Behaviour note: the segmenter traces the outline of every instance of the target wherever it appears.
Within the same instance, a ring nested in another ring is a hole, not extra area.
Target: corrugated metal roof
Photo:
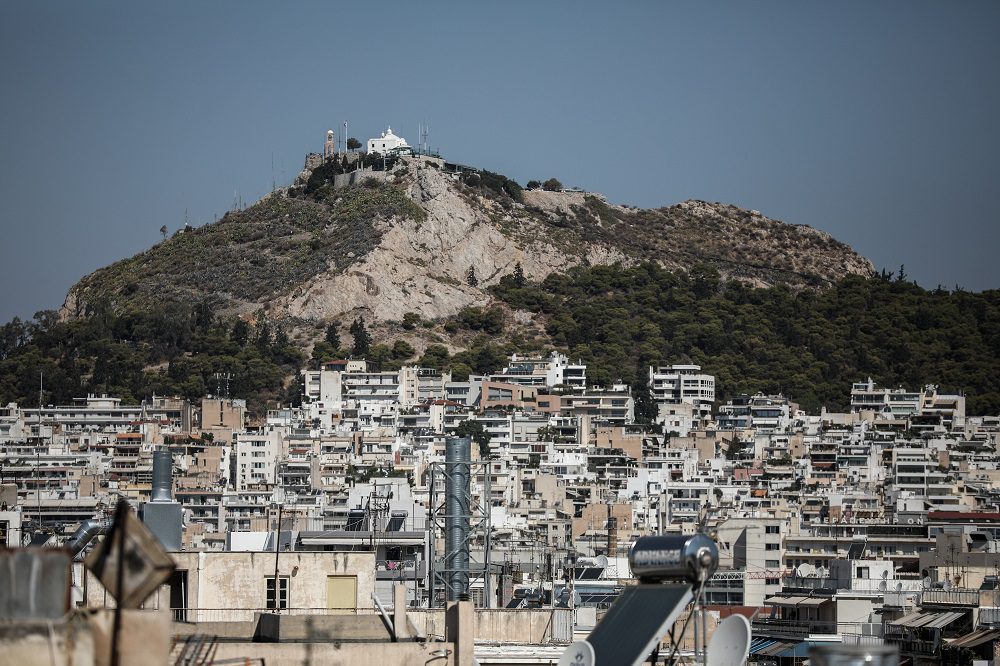
[[[815,607],[832,600],[830,598],[818,597],[809,597],[803,599],[798,605],[811,607]]]
[[[1000,630],[979,630],[959,637],[947,643],[943,646],[945,649],[972,648],[987,642],[994,641],[1000,638]]]
[[[923,624],[922,626],[928,628],[942,628],[964,616],[964,612],[943,612],[945,613],[935,614],[938,616]]]
[[[763,648],[756,653],[765,656],[776,656],[796,646],[798,642],[790,641],[776,641],[776,642]]]
[[[764,604],[784,606],[795,606],[806,599],[806,597],[785,595],[776,595],[765,600]]]
[[[926,616],[927,615],[919,611],[917,611],[890,622],[890,624],[898,626],[920,626],[921,622],[927,620]]]

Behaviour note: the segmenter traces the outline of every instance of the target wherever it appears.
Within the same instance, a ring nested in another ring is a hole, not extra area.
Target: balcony
[[[791,620],[767,618],[759,618],[752,621],[752,632],[754,637],[762,637],[785,638],[797,640],[803,640],[812,635],[834,635],[838,633],[838,626],[836,622],[828,621]]]
[[[376,577],[383,580],[387,579],[394,580],[407,580],[422,579],[426,577],[427,571],[426,561],[422,560],[418,561],[414,560],[378,560],[376,563]]]
[[[954,589],[950,590],[936,589],[928,589],[923,592],[921,600],[922,605],[968,606],[971,607],[977,607],[980,603],[980,594],[978,590],[966,589]]]

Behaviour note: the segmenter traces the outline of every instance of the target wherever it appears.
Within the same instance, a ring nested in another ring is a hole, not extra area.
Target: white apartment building
[[[866,409],[877,413],[878,417],[894,419],[917,417],[911,425],[916,429],[924,430],[935,428],[943,432],[964,428],[965,422],[965,397],[957,394],[939,394],[937,385],[926,385],[922,391],[911,391],[903,388],[891,389],[880,387],[869,376],[866,381],[853,383],[851,393],[851,410],[856,413]]]
[[[276,468],[282,447],[282,434],[278,429],[261,433],[238,433],[236,437],[236,489],[242,491],[251,486],[263,484],[273,484],[276,478]]]
[[[586,389],[586,364],[571,364],[566,356],[557,352],[553,352],[547,357],[512,355],[509,365],[500,373],[491,375],[491,381],[495,381],[535,387],[544,387],[569,386],[580,391]]]
[[[701,372],[701,367],[697,365],[672,365],[670,366],[650,367],[648,384],[654,401],[659,405],[690,404],[695,408],[699,426],[712,417],[712,406],[715,400],[715,377]],[[658,422],[663,422],[662,418],[658,416]]]

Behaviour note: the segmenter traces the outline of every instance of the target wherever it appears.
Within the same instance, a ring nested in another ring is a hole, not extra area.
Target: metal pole
[[[491,510],[491,470],[489,458],[483,463],[484,473],[484,496],[479,504],[483,507],[486,532],[484,543],[485,547],[484,560],[484,593],[483,597],[486,608],[492,608],[491,598],[492,594],[491,581],[491,565],[492,561],[491,552],[492,547]]]
[[[125,549],[125,526],[127,514],[129,510],[127,500],[121,499],[117,505],[114,524],[115,537],[118,538],[117,549],[116,584],[116,604],[113,622],[111,653],[111,666],[119,666],[120,662],[119,645],[119,639],[121,631],[121,616],[122,612],[121,601],[124,596],[123,592],[125,561],[124,553]]]
[[[278,514],[276,534],[275,545],[274,587],[275,595],[275,612],[280,614],[280,591],[279,568],[280,541],[281,521],[282,509],[283,505],[279,502],[278,507]]]
[[[437,568],[435,549],[435,536],[437,517],[435,482],[435,468],[432,464],[429,474],[429,515],[425,525],[427,532],[428,592],[428,608],[434,608],[436,603],[435,588],[435,580]]]

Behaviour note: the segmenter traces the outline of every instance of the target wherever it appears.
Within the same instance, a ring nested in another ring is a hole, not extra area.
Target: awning
[[[917,627],[930,620],[930,614],[917,611],[890,622],[891,625],[902,626]]]
[[[797,605],[801,606],[812,607],[817,607],[826,602],[831,600],[830,598],[822,597],[809,597],[804,599]]]
[[[795,606],[806,599],[806,597],[786,595],[776,595],[765,600],[765,605],[790,606]]]
[[[796,646],[798,642],[792,641],[773,640],[767,639],[762,639],[751,644],[750,649],[750,653],[765,656],[774,656],[786,651]]]
[[[933,613],[917,611],[889,623],[896,626],[935,628],[940,629],[960,618],[964,616],[965,612],[951,612]]]
[[[926,628],[935,628],[939,629],[944,627],[964,616],[965,612],[944,612],[944,613],[935,614],[938,616],[923,624],[922,626]]]
[[[979,630],[952,640],[943,645],[944,649],[972,648],[987,642],[991,642],[1000,638],[1000,630]]]

